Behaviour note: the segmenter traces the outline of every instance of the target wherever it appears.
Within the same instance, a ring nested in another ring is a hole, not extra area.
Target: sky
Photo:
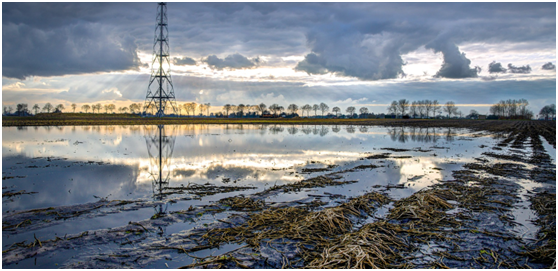
[[[220,111],[225,104],[278,104],[283,106],[326,103],[331,108],[338,105],[344,113],[347,106],[366,107],[373,113],[385,113],[392,100],[406,99],[411,101],[429,99],[444,103],[452,100],[465,115],[472,109],[488,114],[489,106],[501,100],[526,98],[529,102],[529,108],[537,114],[542,107],[556,102],[556,3],[186,3],[170,2],[167,9],[172,78],[177,102],[211,103],[211,112]],[[151,71],[157,3],[6,3],[2,5],[2,102],[4,106],[14,106],[19,103],[42,106],[47,102],[65,105],[67,112],[73,102],[78,105],[115,103],[117,107],[144,102]]]

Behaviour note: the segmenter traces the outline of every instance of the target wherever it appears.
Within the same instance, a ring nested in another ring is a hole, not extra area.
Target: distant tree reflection
[[[292,135],[296,135],[294,134],[298,133],[298,128],[293,125],[287,129],[287,132]]]
[[[334,133],[338,133],[341,129],[338,125],[334,125],[332,128],[332,130]]]
[[[395,127],[393,128],[388,128],[388,134],[393,141],[398,141],[404,143],[408,141],[409,139],[416,142],[425,142],[423,143],[437,142],[440,138],[442,134],[441,128],[436,128],[428,127],[424,128],[410,127]],[[451,128],[447,128],[446,132],[443,132],[444,138],[448,141],[453,141],[456,135]]]

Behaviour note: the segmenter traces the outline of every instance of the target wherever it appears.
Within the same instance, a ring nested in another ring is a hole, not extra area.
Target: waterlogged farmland
[[[555,177],[555,128],[551,125],[535,125],[526,121],[510,131],[496,132],[446,127],[391,127],[340,125],[206,125],[3,127],[2,158],[2,267],[7,268],[85,268],[128,267],[140,268],[215,267],[258,268],[305,267],[323,268],[344,267],[418,267],[488,268],[549,267],[555,254]]]

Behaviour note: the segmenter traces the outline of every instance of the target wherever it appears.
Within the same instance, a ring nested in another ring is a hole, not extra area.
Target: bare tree
[[[316,116],[317,116],[317,112],[320,108],[321,107],[317,104],[314,104],[312,108],[313,111],[314,109],[315,115]]]
[[[426,101],[424,100],[419,100],[417,103],[417,108],[418,114],[419,114],[421,118],[423,118],[425,113],[426,113]]]
[[[277,104],[273,104],[269,106],[269,109],[272,113],[273,111],[273,115],[274,113],[275,115],[278,110],[279,105]]]
[[[324,113],[329,111],[329,105],[328,107],[325,103],[321,102],[323,103],[320,103],[320,109],[322,113],[322,118],[324,114]]]
[[[223,111],[225,111],[227,116],[229,115],[229,111],[231,110],[231,105],[229,104],[225,104],[223,107]]]
[[[98,114],[99,112],[100,114],[100,111],[102,107],[103,106],[99,103],[95,104],[95,106]]]
[[[353,115],[356,110],[356,108],[352,106],[349,106],[346,110],[346,112],[351,116],[349,117],[353,118]]]
[[[37,113],[40,109],[39,105],[37,104],[35,104],[32,108],[34,111],[36,116]]]
[[[359,112],[363,115],[368,115],[369,111],[368,108],[364,107],[361,107],[359,110]]]
[[[398,110],[400,111],[402,115],[405,115],[405,113],[409,106],[409,101],[405,99],[400,99],[397,105]]]
[[[61,111],[65,109],[65,108],[63,104],[60,104],[56,106],[56,109],[60,111],[61,112],[63,112]]]
[[[4,106],[3,109],[3,113],[4,115],[8,115],[12,113],[11,112],[13,111],[13,108],[10,106]]]
[[[278,112],[281,113],[285,110],[283,106],[278,106],[278,108],[276,108],[280,111]]]
[[[450,119],[452,114],[457,115],[458,108],[456,107],[454,102],[453,101],[449,101],[444,105],[443,109],[444,113],[445,111],[449,116]]]
[[[242,116],[244,115],[245,105],[243,104],[239,104],[236,109],[239,115]]]
[[[77,106],[75,103],[72,103],[71,106],[73,110],[73,112],[74,114]]]
[[[307,112],[307,116],[309,116],[309,112],[311,111],[312,107],[308,104],[305,105],[301,107],[302,113],[302,117],[305,111]]]
[[[391,105],[386,109],[388,109],[388,113],[390,113],[396,115],[397,115],[398,109],[398,105],[397,101],[392,101]]]
[[[109,105],[107,104],[106,103],[103,107],[105,111],[105,114],[109,112],[108,111]]]
[[[436,112],[442,113],[441,112],[441,104],[440,106],[437,100],[433,100],[435,101],[432,101],[432,106],[434,114],[435,116]]]
[[[336,108],[335,106],[332,110],[332,112],[336,113],[335,114],[337,118],[338,114],[341,110],[340,108],[336,106]]]
[[[130,113],[135,114],[137,110],[137,112],[138,112],[142,110],[141,105],[134,103],[130,104],[129,107]]]
[[[415,101],[413,101],[410,106],[409,109],[409,114],[414,117],[417,115],[418,115],[418,103]]]
[[[264,103],[260,103],[259,105],[259,109],[261,113],[259,114],[263,115],[264,111],[268,108],[267,107]]]
[[[86,104],[84,105],[83,106],[82,104],[81,109],[85,111],[86,114],[91,108],[91,106]]]
[[[112,113],[116,108],[117,107],[113,104],[109,104],[108,106],[108,110]]]
[[[295,114],[298,110],[299,109],[297,105],[295,104],[290,104],[287,109],[292,113],[290,114]]]
[[[50,112],[53,108],[52,104],[48,103],[47,102],[43,108],[43,111],[46,111],[47,113],[51,113]]]
[[[210,103],[206,103],[205,106],[206,111],[207,109],[207,116],[209,116]]]
[[[23,115],[27,113],[28,113],[28,105],[24,103],[21,103],[16,105],[16,113],[19,115]]]

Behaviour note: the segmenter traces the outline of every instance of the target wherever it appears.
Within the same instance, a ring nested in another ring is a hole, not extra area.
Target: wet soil
[[[229,197],[204,205],[191,205],[188,209],[170,212],[163,211],[164,202],[137,200],[110,200],[101,197],[97,202],[14,212],[3,216],[3,233],[25,233],[67,220],[108,215],[112,212],[123,212],[153,207],[157,212],[148,220],[129,222],[123,226],[84,232],[42,240],[34,235],[26,240],[15,242],[2,252],[3,267],[17,267],[16,263],[42,256],[56,257],[62,251],[81,251],[77,254],[69,253],[61,268],[122,268],[169,267],[205,268],[555,268],[556,226],[556,166],[544,145],[543,139],[555,148],[555,122],[517,121],[467,122],[468,128],[489,134],[499,139],[497,149],[492,148],[441,180],[409,196],[398,199],[391,198],[388,189],[406,189],[392,185],[365,188],[368,192],[352,197],[332,193],[310,194],[306,198],[283,202],[272,201],[275,196],[326,187],[342,187],[359,181],[345,178],[343,174],[363,170],[380,170],[385,159],[411,159],[412,155],[374,154],[361,158],[373,163],[340,170],[334,168],[310,169],[306,173],[323,174],[297,182],[274,186],[254,194]],[[162,192],[185,196],[174,201],[186,201],[232,191],[251,191],[251,186],[192,185],[187,187],[168,187]],[[455,122],[430,122],[396,121],[383,124],[397,126],[460,125]],[[196,222],[191,228],[165,235],[165,227],[186,221]],[[521,225],[531,219],[536,231],[530,236]],[[413,150],[389,148],[388,151],[404,154]],[[18,193],[30,193],[25,191],[6,191],[3,197]],[[534,215],[530,218],[523,218],[524,212]]]

